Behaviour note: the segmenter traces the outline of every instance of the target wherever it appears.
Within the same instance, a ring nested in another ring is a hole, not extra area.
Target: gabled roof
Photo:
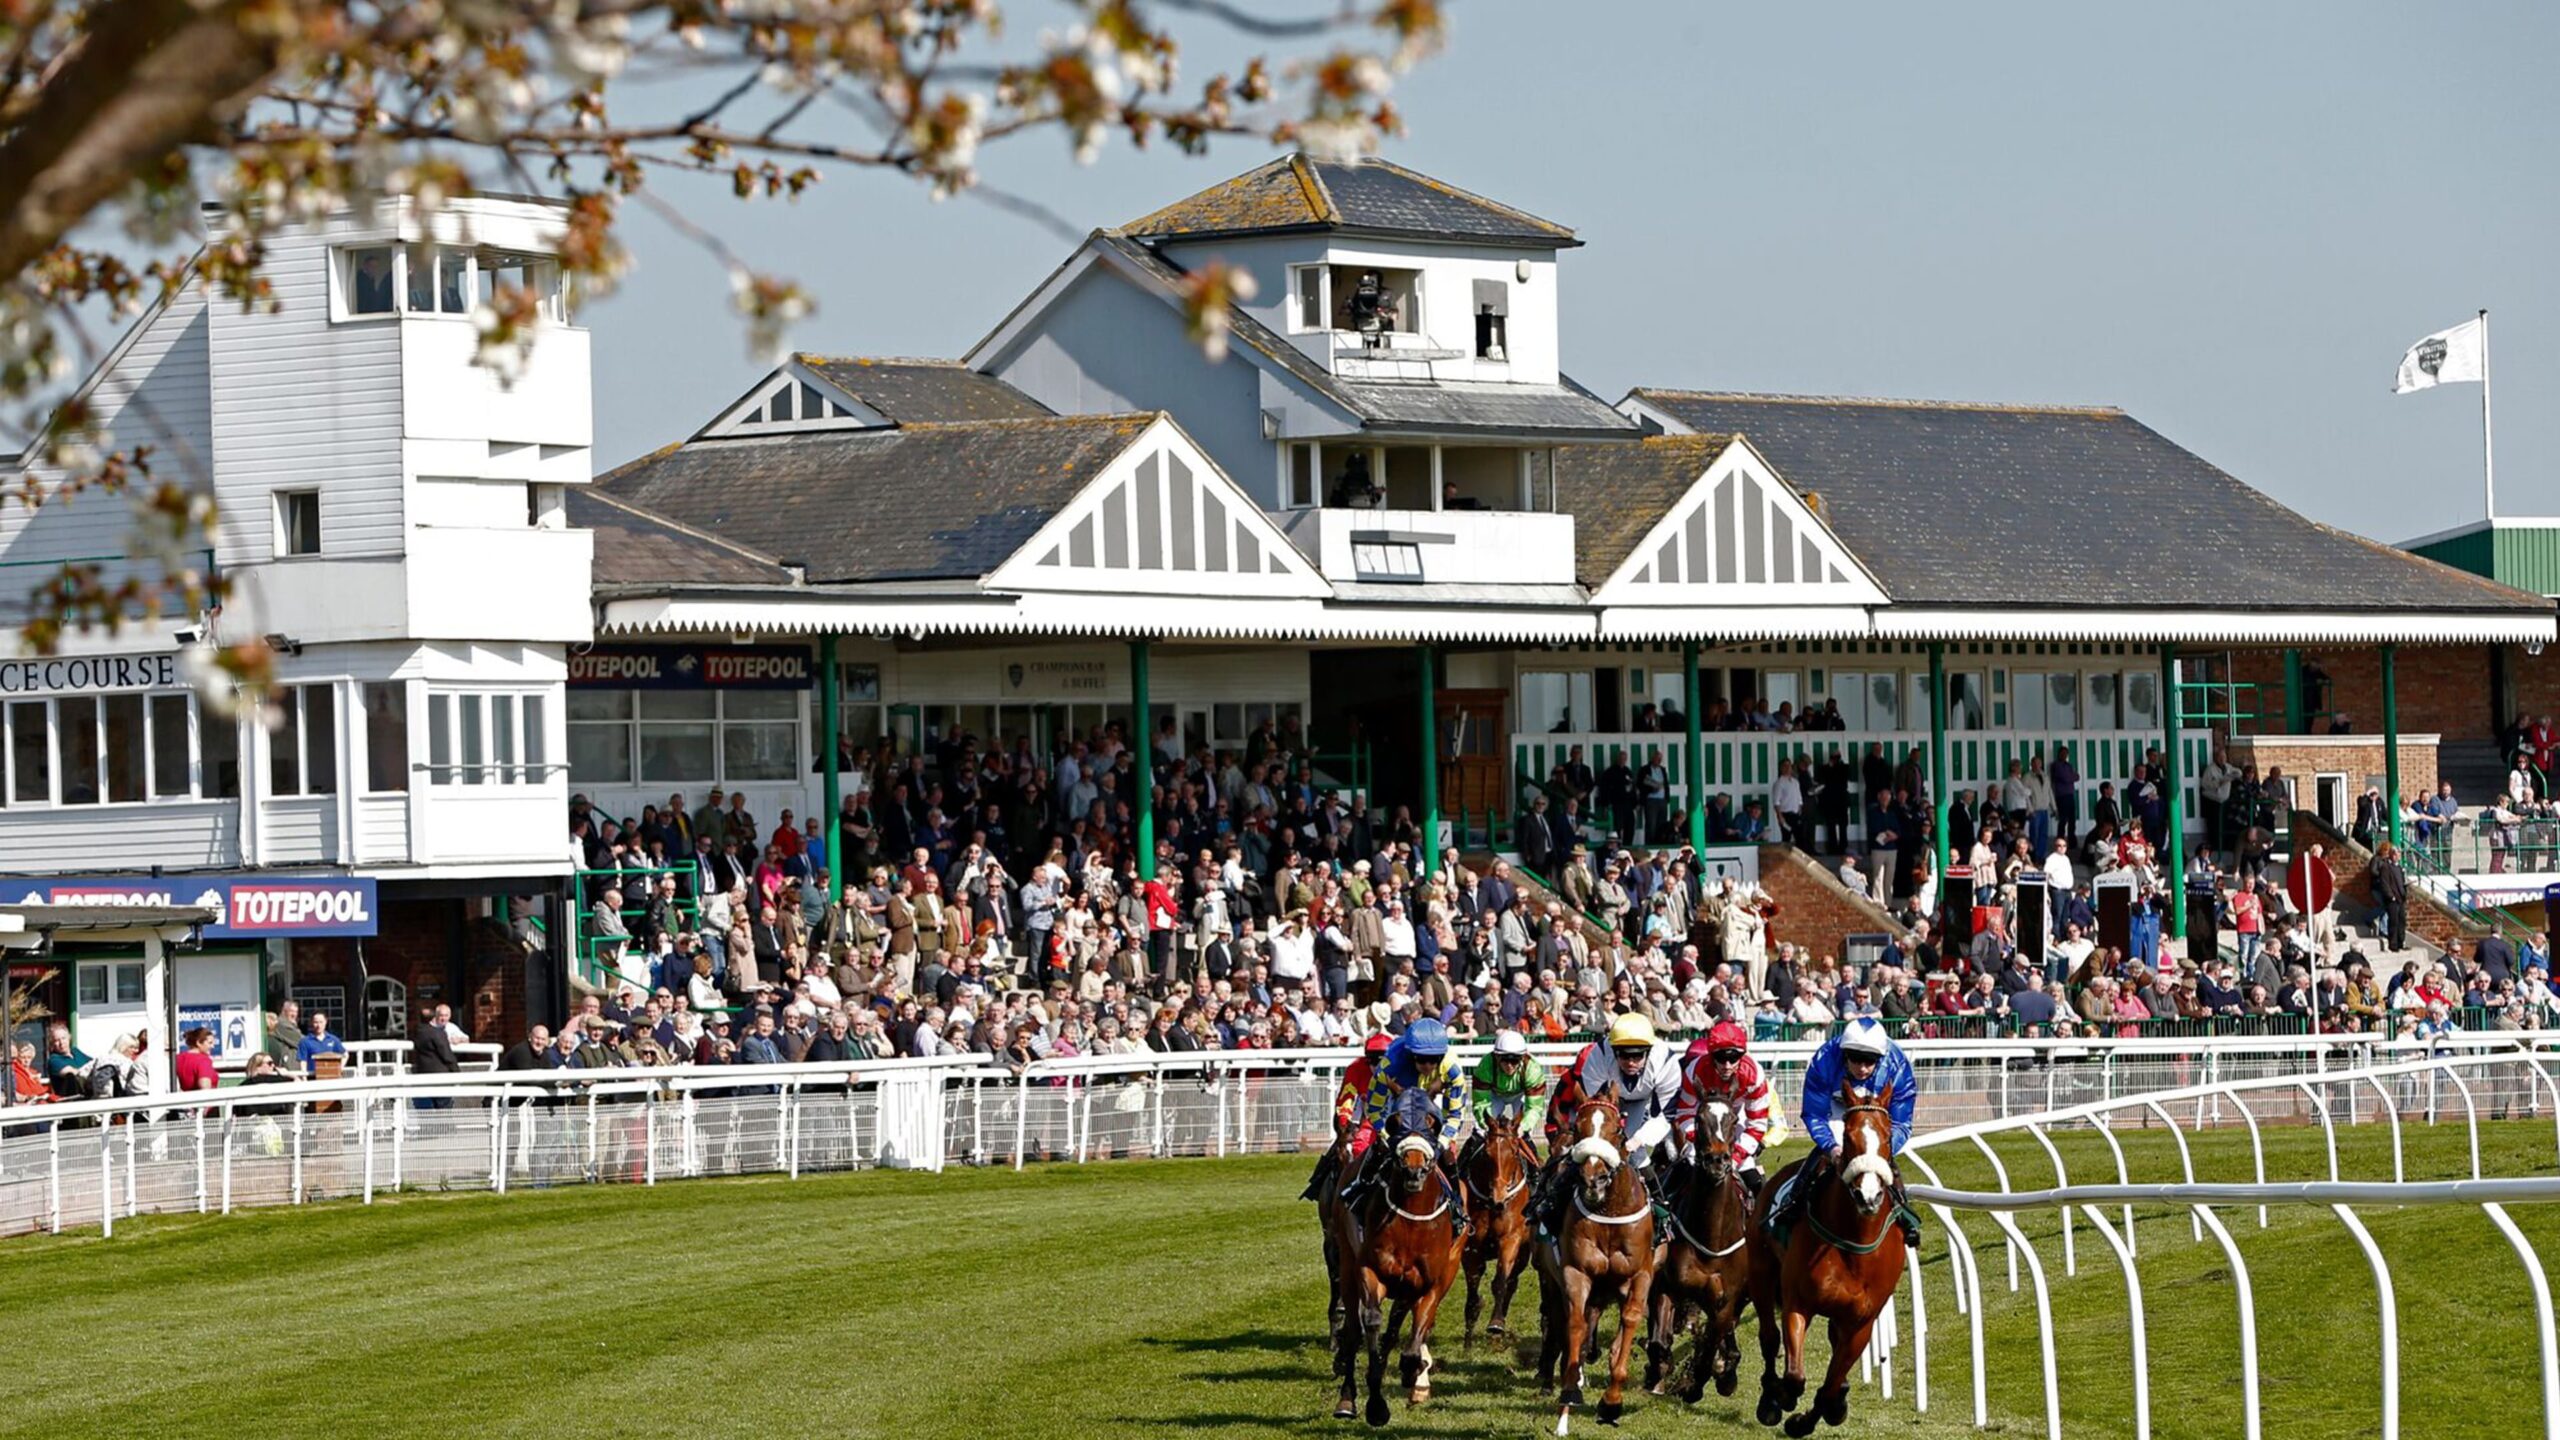
[[[1634,445],[1572,446],[1557,452],[1558,507],[1575,518],[1576,579],[1594,591],[1619,570],[1635,546],[1733,441],[1731,435],[1653,435]]]
[[[670,584],[781,585],[793,582],[793,571],[771,557],[641,510],[584,486],[566,487],[565,510],[568,525],[594,534],[593,583],[600,588]]]
[[[880,357],[835,357],[804,353],[794,357],[799,363],[896,424],[932,424],[971,421],[1045,418],[1052,412],[1001,379],[971,369],[954,360]]]
[[[1540,249],[1571,247],[1581,243],[1568,228],[1380,159],[1333,160],[1294,154],[1276,160],[1155,211],[1121,228],[1125,233],[1147,239],[1185,240],[1310,231],[1326,231]]]
[[[1897,607],[2106,609],[2548,611],[2551,603],[2306,519],[2117,410],[1635,389],[1623,403],[1698,432],[1745,435],[1797,492],[1820,496],[1820,516],[1876,577]]]
[[[914,425],[891,429],[827,431],[688,442],[617,468],[595,482],[612,499],[730,545],[801,564],[812,584],[924,580],[978,580],[1008,558],[1159,417],[1152,413]]]

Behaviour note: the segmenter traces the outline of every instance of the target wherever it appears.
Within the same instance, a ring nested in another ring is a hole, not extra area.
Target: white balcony
[[[1327,580],[1444,584],[1569,585],[1574,582],[1574,524],[1571,515],[1535,512],[1469,510],[1309,509],[1281,515],[1282,528],[1318,565]]]

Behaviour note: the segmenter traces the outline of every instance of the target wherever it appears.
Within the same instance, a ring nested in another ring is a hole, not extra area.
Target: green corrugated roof
[[[2503,520],[2414,542],[2403,547],[2422,557],[2532,593],[2560,598],[2560,520]]]

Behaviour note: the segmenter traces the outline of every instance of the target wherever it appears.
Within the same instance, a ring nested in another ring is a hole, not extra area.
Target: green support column
[[[839,685],[836,636],[828,633],[820,639],[821,701],[821,755],[824,814],[821,833],[825,837],[828,869],[827,891],[830,904],[840,903],[843,895],[843,838],[841,826],[842,799],[840,786],[839,735]]]
[[[2160,680],[2166,726],[2165,747],[2165,850],[2171,901],[2171,935],[2186,934],[2186,889],[2184,877],[2184,827],[2181,802],[2184,769],[2180,733],[2180,692],[2177,687],[2176,647],[2173,642],[2161,645]]]
[[[2301,653],[2298,648],[2287,648],[2283,653],[2283,694],[2285,734],[2295,735],[2306,734],[2302,687]]]
[[[1140,881],[1154,880],[1156,873],[1156,848],[1153,809],[1153,751],[1149,672],[1149,643],[1142,639],[1129,642],[1132,664],[1135,770],[1133,803],[1136,831],[1137,871]]]
[[[2387,836],[2396,849],[2403,843],[2401,812],[2401,787],[2399,763],[2399,732],[2396,709],[2396,646],[2386,644],[2380,648],[2380,666],[2382,719],[2385,748],[2385,799],[2388,819]]]
[[[1418,647],[1419,668],[1421,765],[1421,820],[1422,843],[1417,847],[1419,878],[1426,879],[1436,873],[1440,814],[1439,777],[1439,744],[1437,735],[1435,658],[1433,648],[1427,644]]]
[[[1950,860],[1949,812],[1952,789],[1947,741],[1947,704],[1944,644],[1932,641],[1930,648],[1931,747],[1929,777],[1933,815],[1933,844],[1935,873],[1943,896]]]
[[[1699,643],[1693,640],[1684,644],[1684,763],[1689,794],[1687,809],[1690,844],[1701,856],[1706,845],[1704,809],[1703,750],[1700,709]]]

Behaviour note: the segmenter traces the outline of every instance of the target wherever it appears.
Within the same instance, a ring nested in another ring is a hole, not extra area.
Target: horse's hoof
[[[1583,1393],[1577,1383],[1563,1388],[1558,1397],[1559,1405],[1568,1409],[1582,1404],[1584,1400]]]
[[[1432,1392],[1428,1386],[1421,1386],[1411,1389],[1409,1396],[1409,1406],[1418,1408],[1428,1403]]]
[[[1729,1370],[1718,1375],[1715,1380],[1715,1386],[1719,1395],[1723,1397],[1732,1397],[1738,1389],[1739,1377],[1735,1372]]]
[[[1509,1333],[1507,1326],[1498,1321],[1487,1324],[1484,1333],[1489,1340],[1499,1340],[1507,1337]]]
[[[1811,1435],[1820,1423],[1819,1418],[1810,1411],[1788,1417],[1783,1427],[1786,1434],[1796,1440],[1802,1440]]]
[[[1370,1399],[1366,1407],[1364,1418],[1369,1425],[1374,1428],[1386,1426],[1391,1418],[1391,1409],[1383,1396],[1377,1396]]]
[[[1359,1406],[1353,1401],[1345,1400],[1338,1404],[1334,1412],[1334,1418],[1338,1420],[1350,1420],[1357,1419],[1359,1415]]]
[[[1693,1380],[1679,1392],[1684,1403],[1693,1404],[1699,1403],[1703,1398],[1705,1388],[1703,1383]]]
[[[1784,1417],[1784,1413],[1773,1399],[1765,1395],[1758,1403],[1756,1410],[1756,1419],[1765,1427],[1777,1427]]]
[[[1817,1394],[1812,1412],[1824,1422],[1833,1426],[1842,1425],[1847,1417],[1848,1409],[1847,1393],[1845,1389],[1838,1392],[1823,1392]]]
[[[1621,1403],[1604,1400],[1597,1408],[1597,1417],[1603,1424],[1616,1425],[1623,1413],[1623,1407]]]

